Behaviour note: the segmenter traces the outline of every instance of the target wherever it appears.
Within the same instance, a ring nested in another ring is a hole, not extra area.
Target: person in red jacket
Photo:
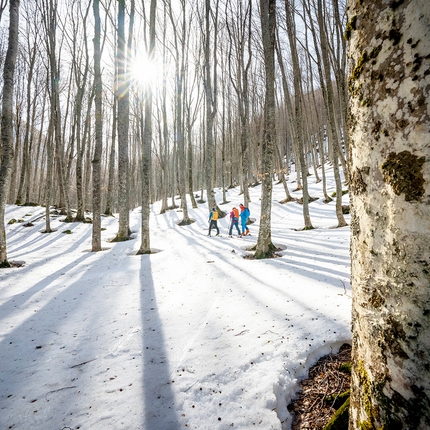
[[[231,221],[229,231],[229,237],[232,237],[232,232],[234,225],[236,228],[238,233],[238,237],[239,235],[241,238],[241,233],[238,225],[239,217],[239,212],[237,208],[235,207],[233,207],[231,212],[230,213],[230,219]]]

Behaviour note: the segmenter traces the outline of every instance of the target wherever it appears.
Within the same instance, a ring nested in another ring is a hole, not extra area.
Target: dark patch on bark
[[[404,0],[394,0],[389,4],[390,8],[394,11],[400,6],[404,3]]]
[[[395,46],[400,42],[402,35],[399,31],[398,29],[391,29],[389,32],[389,40],[393,41],[393,46]]]
[[[424,187],[424,179],[422,169],[425,159],[424,157],[419,157],[407,151],[403,151],[397,154],[393,152],[389,154],[386,160],[382,165],[381,168],[383,175],[384,181],[390,185],[396,195],[405,194],[405,201],[419,201],[423,196],[425,192]]]
[[[357,17],[353,15],[346,25],[345,33],[344,34],[344,38],[347,40],[349,40],[351,36],[352,31],[356,30],[356,27]]]
[[[384,298],[380,296],[377,292],[374,292],[371,297],[370,296],[369,302],[373,307],[378,308],[382,306],[385,302]]]
[[[369,174],[370,169],[369,167],[365,167],[363,168],[358,168],[352,173],[350,183],[350,188],[353,194],[355,195],[359,195],[366,192],[367,188],[367,185],[363,179],[363,173],[365,174]]]

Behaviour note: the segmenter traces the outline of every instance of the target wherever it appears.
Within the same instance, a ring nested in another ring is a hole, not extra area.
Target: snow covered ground
[[[240,239],[227,237],[228,218],[218,221],[223,237],[207,237],[207,204],[189,212],[195,223],[185,227],[177,226],[183,215],[175,210],[159,216],[159,204],[153,204],[151,223],[151,246],[156,254],[135,256],[140,244],[140,209],[130,212],[131,227],[136,239],[122,243],[109,243],[117,232],[118,218],[102,218],[104,252],[91,253],[91,224],[64,224],[59,216],[51,221],[56,233],[42,234],[44,219],[40,217],[31,228],[18,223],[7,226],[9,261],[25,261],[24,267],[0,270],[0,429],[135,429],[158,430],[195,429],[289,429],[291,419],[286,406],[297,391],[299,382],[318,358],[350,340],[351,294],[349,280],[349,226],[337,230],[334,203],[322,203],[322,185],[310,176],[310,194],[321,198],[310,205],[314,230],[303,232],[302,206],[297,203],[279,204],[285,195],[281,184],[273,186],[272,241],[282,249],[280,258],[256,261],[242,258],[257,240],[260,212],[260,187],[251,188],[251,236]],[[5,219],[35,220],[43,213],[44,208],[8,206]],[[238,189],[229,190],[227,210],[243,201]],[[330,175],[327,187],[331,195],[335,188]],[[221,191],[217,189],[217,200],[221,201]],[[62,234],[70,228],[73,234]]]

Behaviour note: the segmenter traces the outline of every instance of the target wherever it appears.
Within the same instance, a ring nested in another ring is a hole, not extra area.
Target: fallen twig
[[[93,359],[89,360],[88,360],[78,364],[72,366],[69,368],[75,368],[88,363],[96,360],[96,358]]]
[[[45,398],[48,402],[49,401],[47,397],[50,394],[58,392],[63,390],[76,388],[76,386],[70,386],[66,387],[63,387],[59,389],[50,391],[45,394]]]

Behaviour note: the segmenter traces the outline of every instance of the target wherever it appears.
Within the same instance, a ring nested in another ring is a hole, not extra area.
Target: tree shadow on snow
[[[174,394],[172,388],[172,383],[162,324],[158,310],[149,256],[141,256],[140,285],[142,332],[143,384],[144,418],[143,422],[145,430],[157,430],[164,429],[175,430],[181,427],[176,411]]]

